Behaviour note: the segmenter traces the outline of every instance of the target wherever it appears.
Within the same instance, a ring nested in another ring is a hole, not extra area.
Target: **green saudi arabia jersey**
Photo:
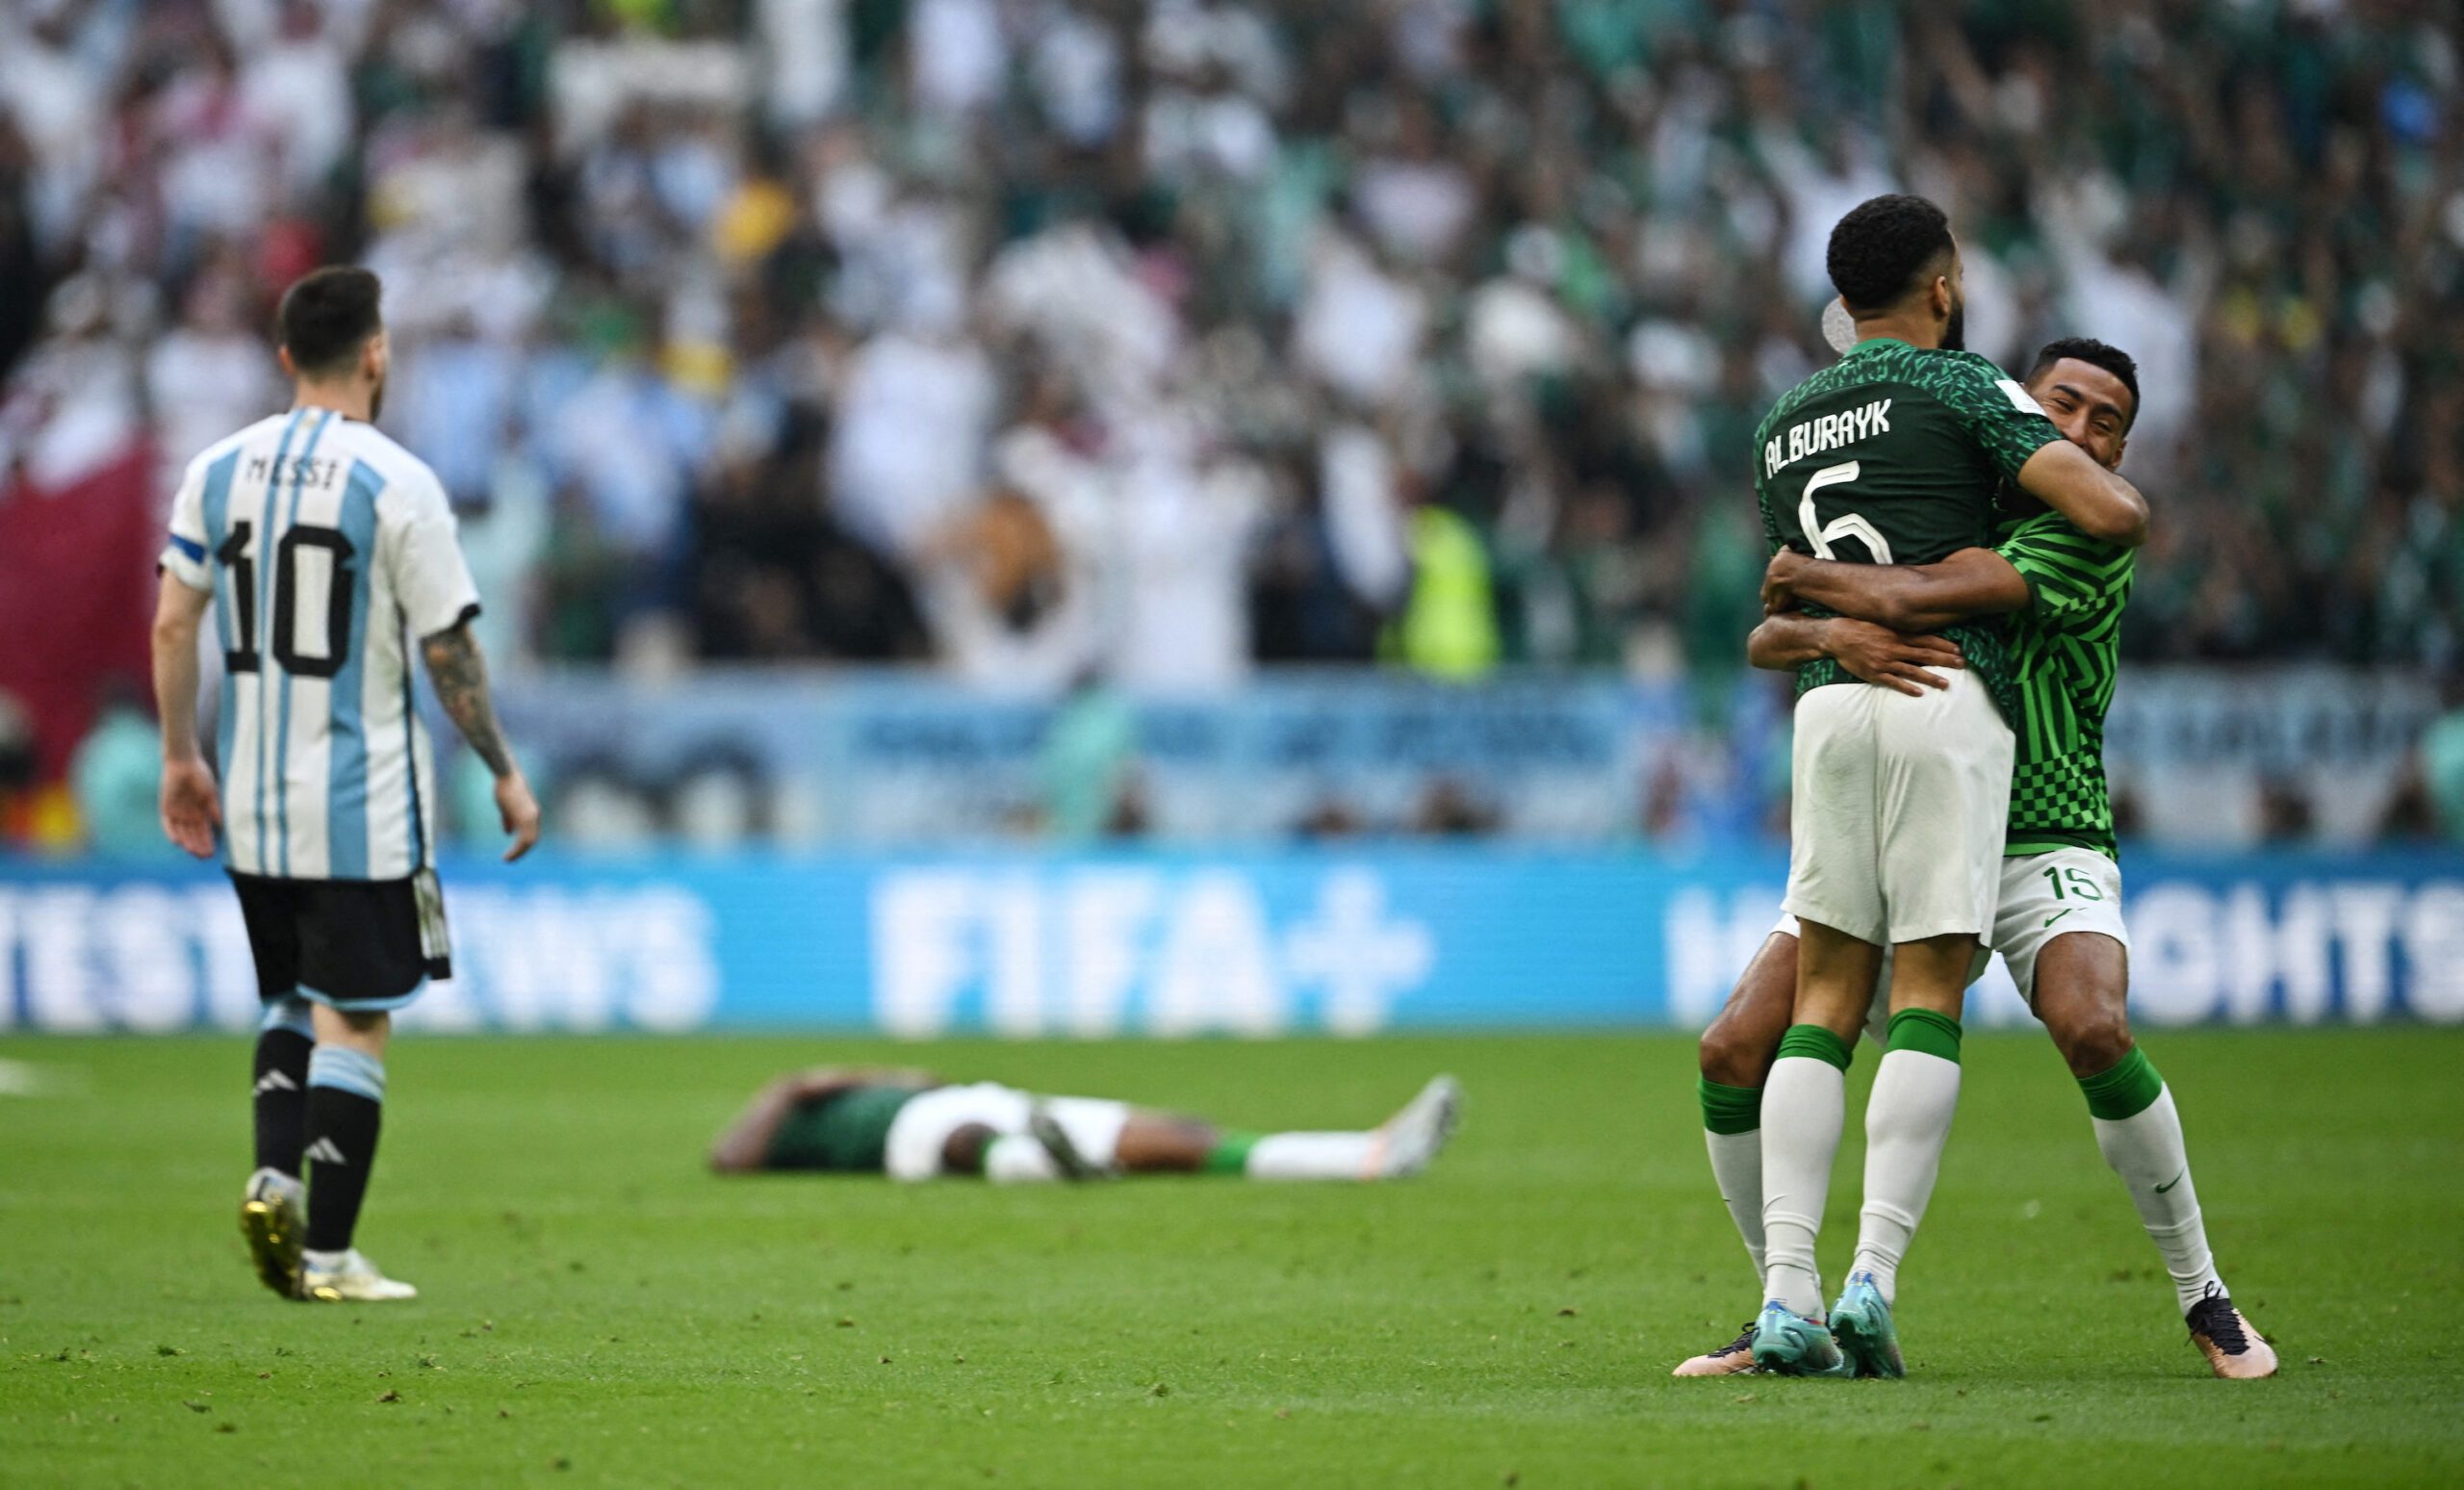
[[[1784,395],[1757,429],[1755,462],[1757,497],[1772,552],[1787,546],[1818,557],[1857,562],[1921,564],[1936,562],[1962,549],[1991,546],[1998,491],[2039,449],[2061,436],[2027,392],[1983,356],[1879,338],[1867,340]],[[2015,683],[1998,622],[1982,620],[1945,629],[2009,719],[2018,717]],[[1798,690],[1856,680],[1827,657],[1799,668]]]
[[[2120,620],[2134,575],[2135,552],[2091,538],[2054,512],[2042,512],[2007,527],[1996,551],[2027,580],[2032,602],[2010,625],[2006,639],[2020,697],[2006,855],[2017,856],[2074,846],[2116,857],[2117,849],[2102,754],[2104,723],[2118,676]]]
[[[763,1158],[768,1169],[876,1173],[883,1169],[888,1132],[897,1114],[923,1090],[912,1086],[854,1086],[793,1108],[775,1132]]]

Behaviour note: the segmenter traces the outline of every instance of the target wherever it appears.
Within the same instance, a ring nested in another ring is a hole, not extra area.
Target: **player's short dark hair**
[[[344,371],[370,338],[381,329],[381,283],[375,274],[361,268],[337,266],[318,269],[294,283],[282,296],[276,314],[277,338],[299,374],[312,376]]]
[[[2129,393],[2130,405],[2125,415],[2124,430],[2134,424],[2140,408],[2141,397],[2136,362],[2127,352],[2094,338],[2074,337],[2055,340],[2044,345],[2039,352],[2024,381],[2031,383],[2061,360],[2078,360],[2111,372]]]
[[[1938,206],[1920,196],[1894,193],[1872,197],[1846,214],[1834,228],[1828,243],[1827,269],[1833,284],[1851,312],[1871,312],[1890,307],[1917,286],[1922,273],[1941,256],[1952,251],[1954,243],[1946,215]]]

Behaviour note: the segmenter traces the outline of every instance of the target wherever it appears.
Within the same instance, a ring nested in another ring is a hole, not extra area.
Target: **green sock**
[[[2111,1121],[2121,1121],[2135,1117],[2152,1105],[2164,1090],[2164,1080],[2141,1048],[2135,1047],[2117,1064],[2098,1075],[2078,1079],[2092,1117]]]
[[[1705,1077],[1698,1080],[1698,1091],[1706,1129],[1714,1134],[1732,1135],[1754,1132],[1758,1129],[1762,1089],[1727,1086]]]
[[[1890,1015],[1886,1031],[1886,1048],[1891,1051],[1913,1049],[1957,1064],[1960,1059],[1962,1029],[1959,1020],[1931,1010],[1909,1007]]]
[[[1867,1101],[1864,1196],[1851,1275],[1867,1274],[1886,1301],[1895,1301],[1896,1272],[1928,1205],[1956,1109],[1963,1072],[1960,1064],[1961,1028],[1957,1020],[1935,1011],[1909,1007],[1893,1015],[1888,1022],[1886,1050]]]
[[[1851,1066],[1854,1046],[1827,1028],[1813,1024],[1796,1024],[1785,1031],[1774,1060],[1800,1057],[1817,1059],[1844,1072]]]
[[[1238,1176],[1245,1174],[1250,1152],[1266,1135],[1249,1132],[1223,1132],[1203,1160],[1200,1173]]]
[[[1707,1150],[1724,1203],[1745,1246],[1756,1272],[1756,1287],[1759,1289],[1766,1257],[1762,1220],[1761,1139],[1759,1124],[1762,1089],[1732,1087],[1700,1077],[1697,1090],[1704,1115]]]

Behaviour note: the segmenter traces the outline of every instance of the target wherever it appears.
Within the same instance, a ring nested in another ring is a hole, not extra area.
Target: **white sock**
[[[1895,1302],[1896,1272],[1927,1206],[1957,1105],[1961,1079],[1960,1063],[1923,1050],[1901,1048],[1886,1052],[1879,1067],[1867,1108],[1867,1154],[1859,1243],[1851,1272],[1870,1272],[1885,1300]]]
[[[251,1174],[244,1193],[247,1197],[254,1198],[262,1193],[276,1195],[286,1195],[295,1201],[304,1197],[305,1188],[300,1178],[270,1168],[260,1168]]]
[[[994,1138],[984,1152],[983,1176],[992,1183],[1029,1183],[1058,1181],[1063,1176],[1049,1151],[1033,1136],[1009,1135]]]
[[[1723,1201],[1753,1263],[1758,1286],[1763,1273],[1766,1256],[1761,1210],[1762,1196],[1762,1137],[1759,1129],[1726,1135],[1706,1129],[1706,1141],[1711,1166]]]
[[[2148,1107],[2131,1118],[2116,1120],[2092,1118],[2098,1144],[2108,1163],[2125,1184],[2147,1231],[2163,1256],[2185,1313],[2203,1297],[2210,1284],[2223,1291],[2205,1234],[2177,1111],[2169,1087]]]
[[[1382,1149],[1382,1136],[1373,1132],[1295,1132],[1265,1135],[1249,1150],[1245,1169],[1245,1177],[1261,1180],[1361,1180],[1373,1177],[1373,1168]]]
[[[330,1251],[302,1249],[302,1266],[307,1270],[328,1273],[345,1271],[353,1254],[352,1249]]]
[[[1801,1055],[1784,1055],[1774,1063],[1764,1089],[1761,1113],[1762,1226],[1765,1245],[1764,1295],[1810,1320],[1823,1315],[1822,1290],[1814,1254],[1833,1165],[1844,1125],[1844,1070],[1826,1060]]]

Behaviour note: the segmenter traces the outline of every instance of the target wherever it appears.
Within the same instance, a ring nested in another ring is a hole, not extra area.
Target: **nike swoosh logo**
[[[2047,917],[2042,926],[2048,927],[2063,917],[2070,913],[2074,908],[2066,908]]]
[[[2155,1193],[2161,1195],[2165,1194],[2176,1187],[2187,1174],[2187,1169],[2176,1175],[2173,1181],[2155,1187]]]

